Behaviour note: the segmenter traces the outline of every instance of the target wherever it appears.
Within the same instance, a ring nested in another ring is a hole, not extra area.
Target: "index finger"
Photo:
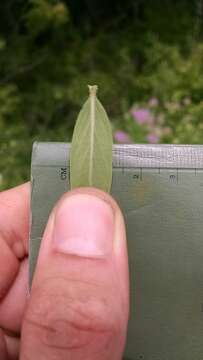
[[[26,183],[24,184],[0,193],[0,328],[12,333],[16,334],[20,332],[22,318],[26,301],[27,277],[28,279],[27,268],[27,260],[29,228],[30,187],[30,183]],[[5,337],[9,340],[8,352],[13,348],[13,344],[18,340],[8,337]]]
[[[20,260],[26,256],[28,252],[29,219],[30,187],[30,183],[26,183],[24,184],[0,193],[0,301],[6,295],[10,287],[13,283],[18,273],[20,264]]]
[[[7,243],[9,247],[13,250],[17,257],[21,257],[23,251],[24,251],[24,255],[28,253],[28,246],[29,224],[29,218],[30,196],[30,181],[14,188],[4,191],[0,193],[0,236]]]

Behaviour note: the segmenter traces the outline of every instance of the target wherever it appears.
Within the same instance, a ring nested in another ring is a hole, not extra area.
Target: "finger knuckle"
[[[102,348],[108,347],[118,331],[119,326],[119,318],[113,308],[111,302],[103,295],[103,291],[90,283],[74,282],[69,281],[63,288],[63,292],[55,292],[52,281],[52,287],[44,287],[35,292],[32,296],[32,303],[27,312],[25,318],[25,322],[27,327],[27,331],[32,332],[34,336],[41,340],[44,346],[57,349],[62,349],[72,351],[82,349],[87,346],[98,351]]]

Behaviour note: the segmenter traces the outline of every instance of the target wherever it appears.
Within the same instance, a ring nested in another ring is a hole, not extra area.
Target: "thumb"
[[[126,336],[128,317],[128,270],[127,255],[124,220],[117,204],[108,194],[93,188],[81,188],[65,194],[60,200],[50,216],[43,238],[29,302],[24,318],[22,330],[21,353],[21,360],[43,359],[64,360],[70,359],[79,360],[93,359],[102,360],[120,360],[123,354]]]

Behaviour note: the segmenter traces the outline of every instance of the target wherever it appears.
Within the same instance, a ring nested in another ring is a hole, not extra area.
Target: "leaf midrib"
[[[89,185],[92,186],[93,184],[93,163],[94,149],[94,145],[95,121],[95,106],[96,98],[94,95],[90,95],[90,148],[89,157],[90,155],[89,164],[89,177],[88,175],[89,181]]]

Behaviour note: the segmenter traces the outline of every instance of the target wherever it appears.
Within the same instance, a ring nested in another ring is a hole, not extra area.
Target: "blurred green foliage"
[[[201,0],[170,0],[129,0],[125,2],[118,0],[77,0],[73,1],[47,0],[8,0],[0,3],[0,135],[1,139],[0,152],[0,188],[4,189],[29,179],[29,172],[31,149],[33,140],[70,141],[76,116],[87,95],[87,84],[99,84],[99,97],[106,108],[111,119],[116,140],[120,142],[126,141],[141,142],[203,143],[203,49],[202,28],[203,8]],[[141,112],[147,110],[148,117],[143,121],[135,116]]]

